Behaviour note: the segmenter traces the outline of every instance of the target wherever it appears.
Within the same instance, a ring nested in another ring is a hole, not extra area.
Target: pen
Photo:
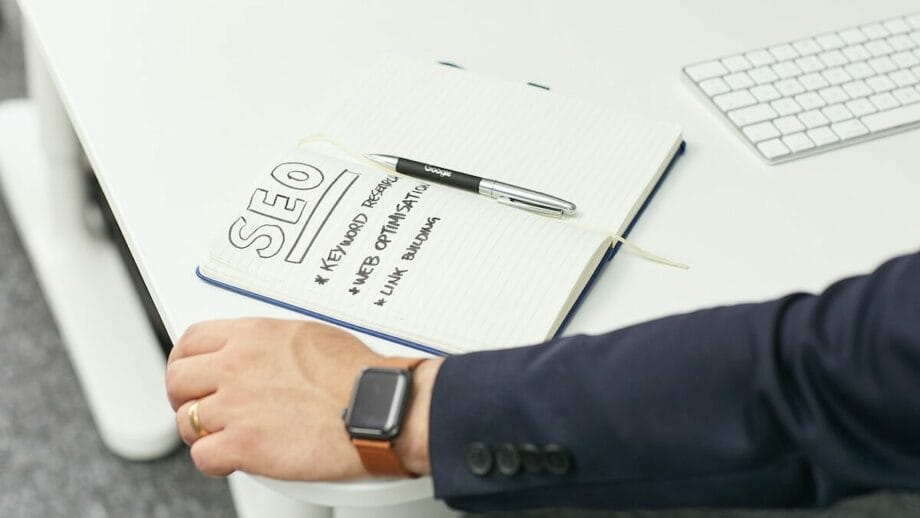
[[[407,175],[447,185],[487,196],[505,204],[547,215],[561,216],[574,214],[576,208],[575,204],[547,194],[521,187],[460,172],[391,155],[367,154],[366,158]]]

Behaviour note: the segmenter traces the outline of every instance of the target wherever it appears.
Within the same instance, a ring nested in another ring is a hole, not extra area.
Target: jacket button
[[[507,476],[512,476],[518,473],[521,467],[521,460],[518,452],[512,444],[505,443],[497,448],[495,454],[495,462],[499,472]]]
[[[564,447],[554,444],[548,444],[543,449],[543,467],[550,473],[556,475],[561,475],[565,474],[571,469],[572,459],[570,452]]]
[[[537,473],[542,471],[542,455],[539,449],[535,445],[528,443],[520,444],[517,449],[521,460],[521,463],[525,471],[529,473]]]
[[[473,442],[468,447],[466,458],[468,467],[471,472],[478,476],[483,476],[489,473],[493,465],[493,456],[488,446],[481,442]]]

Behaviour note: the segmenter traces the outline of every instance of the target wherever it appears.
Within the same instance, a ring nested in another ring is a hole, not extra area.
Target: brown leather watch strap
[[[421,363],[426,359],[424,358],[394,357],[383,357],[376,361],[370,366],[374,367],[395,368],[406,370],[411,372]]]
[[[352,442],[356,448],[363,464],[369,474],[383,476],[418,477],[418,475],[406,470],[402,465],[394,449],[392,440],[378,440],[359,438],[351,438]],[[425,358],[385,357],[375,362],[372,367],[394,368],[413,371]]]
[[[408,471],[402,465],[396,453],[393,449],[393,443],[389,440],[376,440],[356,438],[352,438],[352,442],[357,449],[363,465],[368,472],[373,475],[384,476],[409,477],[414,478],[418,475]]]

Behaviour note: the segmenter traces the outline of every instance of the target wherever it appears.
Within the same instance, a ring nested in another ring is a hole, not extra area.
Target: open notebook
[[[353,81],[316,130],[325,137],[292,149],[260,173],[237,214],[219,232],[198,272],[208,282],[304,313],[431,352],[455,353],[533,344],[554,336],[611,252],[613,236],[625,233],[682,145],[681,130],[672,124],[622,117],[604,108],[526,85],[483,77],[467,71],[390,57]],[[550,193],[578,204],[577,215],[559,220],[503,205],[484,197],[393,173],[361,159],[355,151],[399,155]]]

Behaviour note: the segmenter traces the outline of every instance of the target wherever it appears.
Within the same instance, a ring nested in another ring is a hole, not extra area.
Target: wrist
[[[401,432],[394,442],[394,449],[403,467],[413,473],[420,475],[430,475],[430,465],[428,445],[429,419],[432,391],[438,371],[444,360],[440,358],[434,358],[422,362],[413,372],[409,405],[402,426]]]

